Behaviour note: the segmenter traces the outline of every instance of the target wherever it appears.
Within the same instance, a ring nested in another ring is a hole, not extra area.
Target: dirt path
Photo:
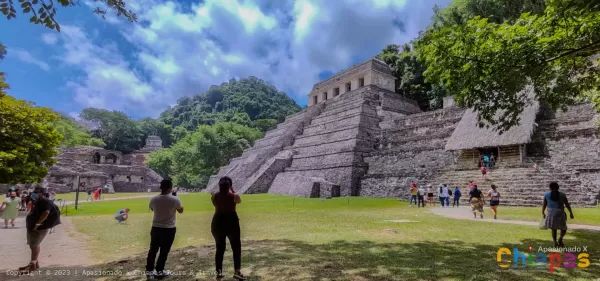
[[[40,265],[44,268],[49,267],[64,267],[87,266],[93,263],[91,252],[87,249],[83,235],[77,232],[69,217],[61,216],[61,220],[62,224],[56,227],[53,232],[46,237],[41,245],[42,248],[39,259]],[[0,264],[0,271],[13,270],[25,265],[30,261],[30,251],[26,243],[25,212],[20,212],[15,228],[4,229],[3,220],[0,226],[0,247],[1,251],[0,255],[4,255]],[[154,196],[155,194],[150,195],[145,195],[106,199],[101,201],[123,200],[137,198],[146,198]],[[74,204],[74,201],[65,201],[67,205]],[[10,258],[6,258],[6,253],[10,253]]]
[[[81,200],[79,203],[79,204],[88,203],[101,202],[105,201],[122,200],[130,199],[143,198],[150,198],[156,195],[156,193],[151,194],[141,195],[123,197],[117,198],[112,198],[104,199],[97,201],[85,201]],[[64,201],[66,205],[71,205],[75,204],[75,201]]]
[[[496,223],[509,224],[528,225],[538,227],[539,223],[537,222],[514,220],[510,220],[486,218],[482,219],[478,218],[474,218],[470,207],[446,208],[437,207],[430,210],[435,214],[456,219],[491,222]],[[576,229],[587,230],[600,231],[600,226],[596,226],[575,224],[568,224],[568,229]],[[490,211],[486,210],[484,212],[484,217],[492,215]]]
[[[42,247],[39,259],[40,265],[44,267],[49,266],[76,266],[90,264],[92,261],[91,254],[82,241],[76,238],[77,234],[69,218],[65,217],[61,217],[62,224],[56,227],[52,233],[47,235],[40,246]],[[25,215],[22,211],[15,228],[8,227],[8,229],[0,228],[0,249],[2,249],[3,260],[0,264],[0,270],[13,270],[25,265],[30,261],[30,250],[26,243],[26,238]],[[10,257],[6,256],[10,252]]]

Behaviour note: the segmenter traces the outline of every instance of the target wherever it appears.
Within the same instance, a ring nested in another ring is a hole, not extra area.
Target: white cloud
[[[80,29],[72,26],[65,29],[64,46],[67,50],[64,62],[82,69],[84,75],[69,82],[77,102],[83,105],[125,110],[133,109],[138,113],[156,116],[160,111],[183,95],[189,95],[205,91],[211,84],[220,84],[234,77],[256,76],[272,83],[279,88],[304,99],[322,71],[337,72],[360,60],[374,56],[387,44],[408,42],[429,24],[434,4],[447,5],[451,0],[406,1],[376,0],[342,0],[330,1],[308,0],[268,0],[248,1],[226,0],[207,0],[199,3],[185,4],[149,0],[142,3],[133,0],[126,3],[138,14],[139,24],[131,24],[116,20],[114,25],[131,46],[119,49],[115,44],[99,45],[94,38]],[[122,49],[134,49],[133,54],[121,53]]]
[[[54,33],[44,33],[42,36],[42,40],[45,44],[52,45],[53,45],[57,42],[58,38],[56,34]]]
[[[50,66],[45,62],[36,58],[27,51],[22,49],[11,49],[9,53],[9,55],[13,55],[13,54],[20,60],[24,62],[36,65],[45,71],[49,71],[50,70]]]

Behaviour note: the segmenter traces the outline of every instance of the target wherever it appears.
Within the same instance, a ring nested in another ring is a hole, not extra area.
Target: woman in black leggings
[[[215,207],[215,213],[211,225],[211,231],[216,243],[216,251],[215,258],[217,279],[225,278],[222,269],[223,258],[226,246],[226,238],[228,238],[233,252],[234,264],[234,273],[233,278],[239,280],[246,280],[241,271],[241,243],[239,219],[236,212],[236,205],[241,203],[241,199],[239,195],[235,193],[232,187],[232,180],[228,177],[222,177],[219,181],[219,192],[212,195],[212,202]]]

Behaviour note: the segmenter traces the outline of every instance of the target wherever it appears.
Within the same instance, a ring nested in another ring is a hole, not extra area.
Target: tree
[[[234,122],[246,125],[250,125],[252,121],[259,119],[272,119],[279,120],[300,110],[299,106],[283,92],[255,77],[238,80],[233,79],[218,86],[212,86],[207,92],[190,97],[183,97],[179,99],[176,106],[168,108],[160,114],[160,120],[173,127],[182,126],[193,132],[199,125],[208,125],[220,122]]]
[[[250,148],[254,141],[262,136],[261,132],[255,129],[234,123],[224,123],[220,122],[213,125],[202,125],[169,148],[161,149],[150,154],[147,164],[154,170],[158,172],[164,177],[171,177],[176,185],[184,187],[201,187],[205,186],[209,179],[210,175],[217,173],[219,168],[226,165],[230,158],[240,156],[244,149]]]
[[[105,144],[105,149],[116,150],[124,153],[128,153],[141,148],[141,138],[143,135],[138,123],[122,112],[105,110],[105,109],[88,108],[83,110],[80,116],[83,120],[87,121],[90,127],[93,136],[102,139],[106,145]]]
[[[67,0],[58,0],[55,6],[54,0],[49,0],[49,4],[42,0],[19,0],[21,10],[23,14],[31,13],[32,17],[28,20],[32,23],[37,24],[41,24],[50,29],[55,29],[60,32],[60,26],[54,17],[56,14],[56,6],[70,7],[79,5],[79,1]],[[125,0],[94,0],[94,2],[100,2],[103,8],[97,7],[95,8],[94,13],[99,15],[104,18],[110,8],[116,12],[118,16],[123,16],[131,22],[137,21],[137,17],[135,13],[125,8]],[[17,12],[13,0],[0,0],[0,12],[7,17],[8,20],[17,17]]]
[[[151,118],[145,118],[138,121],[142,134],[141,138],[141,142],[144,143],[148,135],[156,135],[160,137],[162,141],[163,147],[169,147],[173,142],[172,135],[173,131],[172,127],[159,120]]]
[[[543,13],[546,6],[545,0],[457,0],[444,9],[438,7],[434,7],[434,14],[432,26],[437,27],[460,25],[464,24],[469,20],[477,16],[489,19],[487,21],[500,24],[506,21],[513,22],[517,19],[524,13],[539,14]]]
[[[547,103],[553,110],[565,106],[588,96],[596,99],[600,82],[600,71],[597,60],[593,61],[590,57],[600,52],[600,5],[599,1],[575,0],[547,0],[544,12],[539,15],[525,13],[513,22],[494,23],[485,18],[477,17],[469,20],[464,24],[429,29],[418,43],[418,49],[420,56],[428,67],[425,73],[427,80],[433,82],[441,82],[455,97],[456,102],[463,106],[473,108],[477,111],[480,125],[492,126],[500,132],[505,131],[519,122],[519,114],[531,100],[527,95],[520,94],[529,86],[534,89],[535,99]]]
[[[393,75],[397,78],[396,83],[396,91],[403,96],[416,101],[422,110],[434,110],[442,107],[443,98],[446,93],[443,86],[425,81],[423,73],[426,68],[424,64],[418,60],[417,53],[413,50],[409,44],[403,45],[400,51],[400,45],[392,44],[385,47],[379,57],[387,63],[392,70]]]
[[[0,183],[14,184],[19,183],[39,183],[47,173],[49,167],[53,165],[56,161],[53,157],[58,154],[56,147],[60,144],[61,136],[58,131],[54,128],[53,123],[59,119],[58,115],[48,108],[36,107],[31,103],[13,98],[5,93],[7,86],[2,76],[0,76]]]
[[[90,133],[83,127],[70,117],[64,115],[60,115],[60,119],[56,122],[55,122],[54,126],[59,133],[63,136],[62,138],[61,145],[69,147],[75,147],[73,146],[83,145],[100,147],[104,147],[105,143],[101,139],[92,137]]]

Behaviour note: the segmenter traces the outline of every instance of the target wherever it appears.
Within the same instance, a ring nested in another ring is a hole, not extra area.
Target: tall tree
[[[57,11],[56,6],[69,7],[79,6],[79,1],[67,0],[57,0],[57,4],[52,0],[48,3],[43,0],[19,0],[20,7],[15,8],[13,0],[0,0],[0,12],[9,20],[17,17],[17,9],[21,10],[23,14],[31,14],[29,21],[35,24],[40,24],[48,28],[56,30],[60,32],[60,25],[54,18]],[[126,9],[124,0],[94,0],[94,2],[100,2],[103,7],[96,7],[93,12],[104,18],[109,9],[116,11],[117,16],[123,16],[131,22],[135,22],[137,18],[136,14],[131,11]]]
[[[211,126],[207,125],[202,125],[169,148],[161,149],[155,152],[151,153],[147,163],[149,167],[160,173],[164,177],[171,177],[176,185],[184,187],[204,187],[206,184],[210,175],[217,173],[219,168],[227,164],[230,158],[238,156],[242,154],[243,150],[249,148],[254,142],[254,141],[262,136],[261,132],[255,129],[234,123],[221,123],[220,122]]]
[[[106,145],[105,148],[107,149],[120,151],[124,153],[128,153],[138,149],[140,150],[142,133],[138,123],[122,112],[118,111],[111,111],[103,109],[87,108],[82,111],[80,117],[87,122],[90,127],[93,136],[102,139]]]
[[[385,47],[378,56],[385,61],[392,70],[393,74],[396,78],[396,91],[403,96],[416,101],[421,109],[426,111],[437,109],[442,107],[443,98],[446,94],[443,87],[439,85],[425,81],[424,72],[426,68],[424,64],[418,60],[416,53],[409,44],[402,45],[402,51],[400,45],[392,44]]]
[[[479,112],[478,117],[481,125],[490,125],[502,132],[518,123],[520,113],[527,104],[531,102],[527,96],[519,94],[528,86],[533,86],[536,99],[545,102],[555,109],[572,103],[587,95],[598,100],[598,89],[600,85],[600,71],[597,60],[590,57],[600,52],[600,2],[583,0],[547,0],[544,12],[538,15],[525,12],[513,22],[494,23],[486,18],[476,17],[463,24],[432,28],[425,33],[417,48],[427,67],[426,76],[429,81],[441,82],[453,94],[460,105],[473,108]]]
[[[49,167],[56,163],[54,157],[58,152],[55,148],[60,144],[61,136],[58,131],[54,128],[53,123],[59,119],[58,115],[48,108],[38,107],[31,103],[13,98],[4,92],[9,87],[5,82],[3,76],[0,76],[0,183],[33,183],[40,182],[47,173]]]
[[[72,147],[80,145],[94,146],[99,147],[104,147],[105,143],[101,139],[92,137],[90,133],[84,127],[79,124],[72,118],[64,115],[60,115],[60,119],[56,122],[55,122],[54,126],[59,133],[63,136],[61,143],[62,146]]]

